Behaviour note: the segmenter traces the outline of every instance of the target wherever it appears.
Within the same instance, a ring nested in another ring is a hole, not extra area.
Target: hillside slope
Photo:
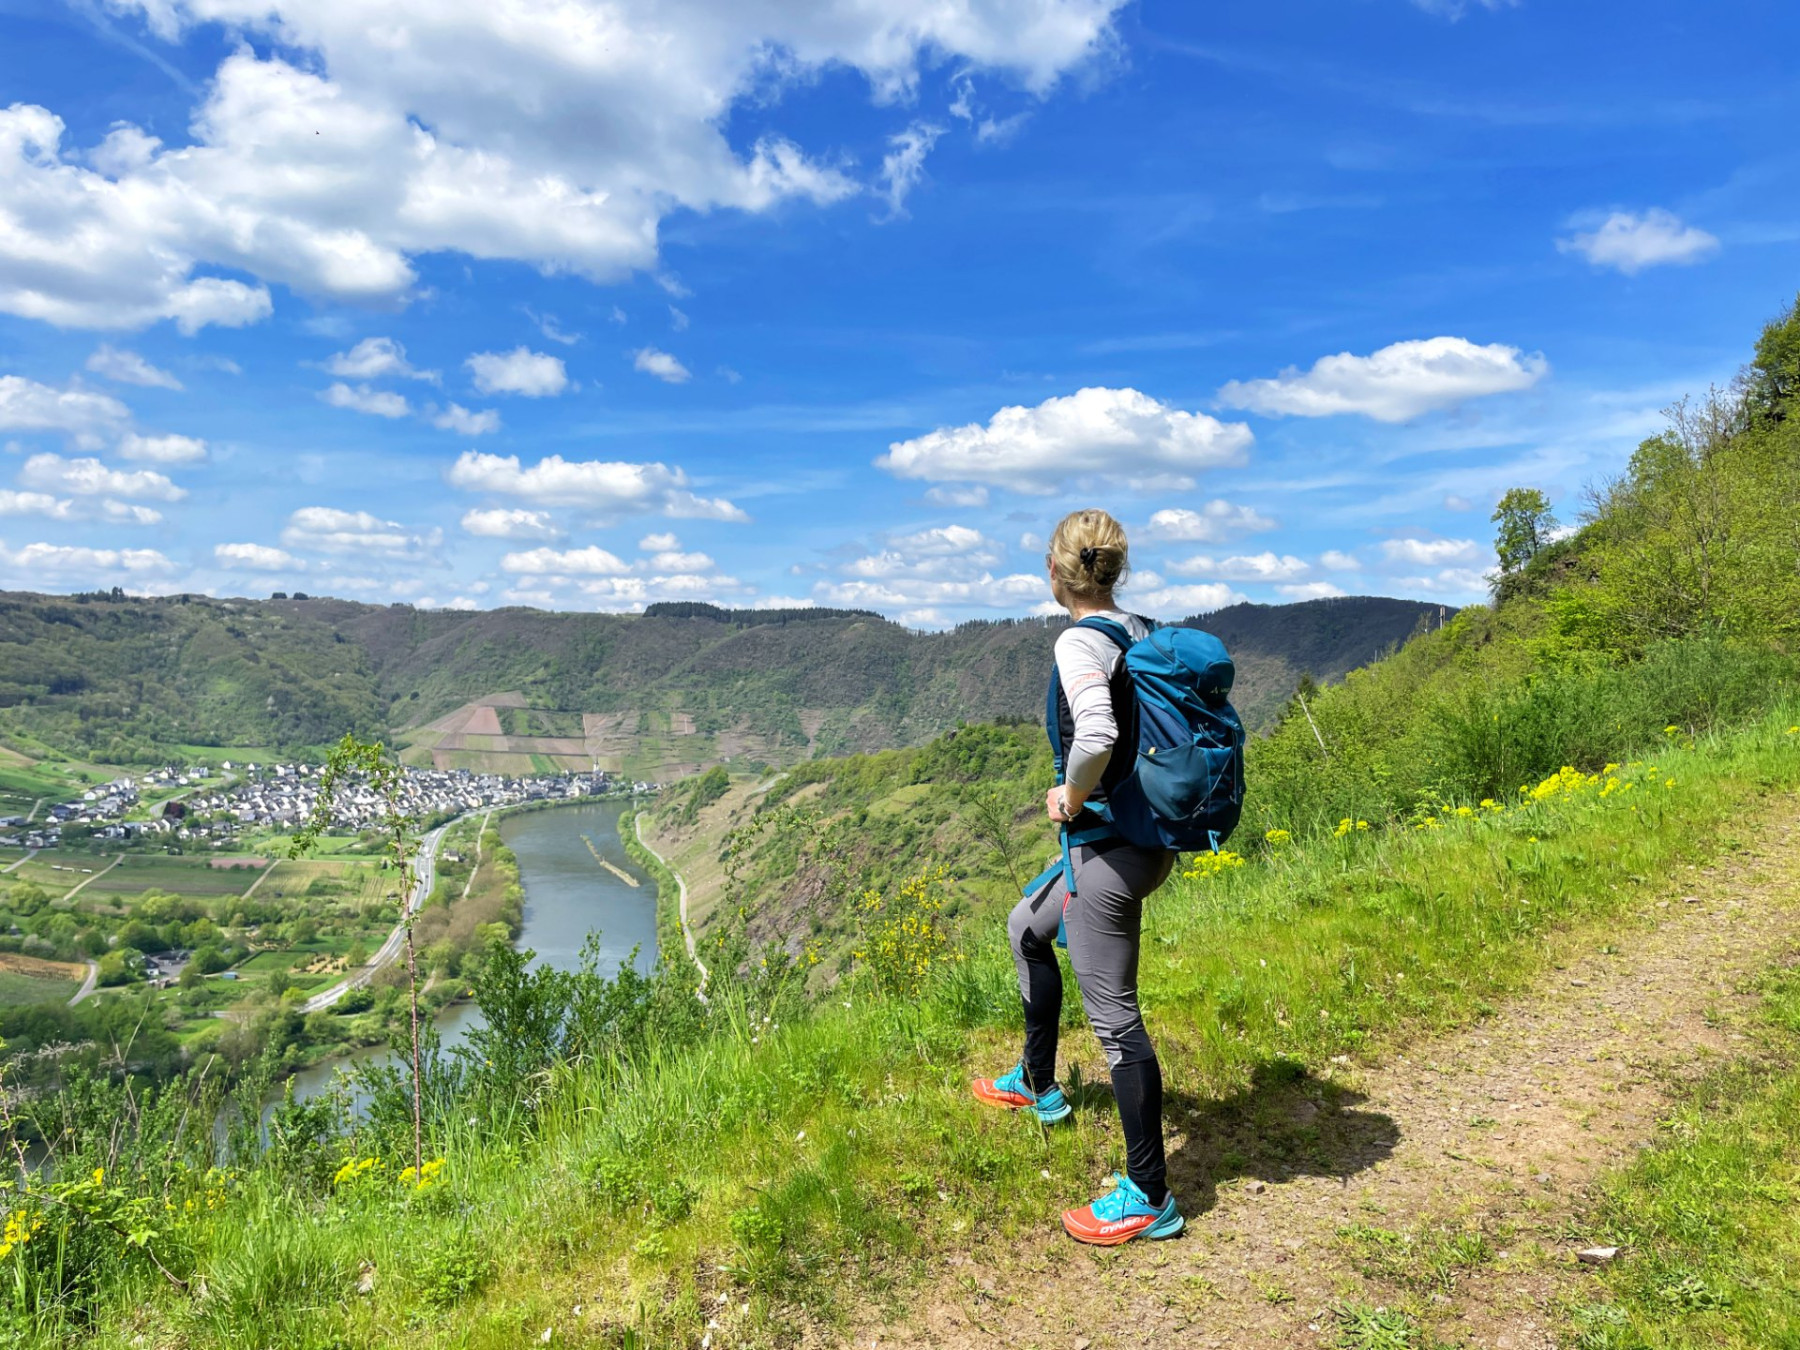
[[[122,763],[159,760],[183,745],[295,748],[324,743],[346,732],[403,734],[415,757],[441,765],[516,772],[591,766],[656,778],[672,777],[721,759],[784,765],[812,756],[920,743],[962,721],[1029,715],[1038,705],[1053,625],[1037,620],[970,623],[946,633],[919,634],[870,613],[837,610],[727,611],[704,605],[655,606],[642,616],[505,609],[470,613],[368,605],[330,599],[221,600],[197,596],[135,598],[116,593],[78,596],[0,595],[0,733],[22,744]],[[1253,726],[1280,708],[1303,673],[1327,681],[1399,644],[1420,626],[1442,622],[1439,607],[1391,599],[1347,598],[1280,606],[1239,606],[1193,622],[1224,625],[1240,665],[1240,703]]]

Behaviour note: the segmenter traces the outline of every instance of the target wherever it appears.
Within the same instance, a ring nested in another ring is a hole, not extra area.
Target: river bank
[[[629,962],[647,973],[658,959],[660,881],[628,845],[621,827],[630,809],[629,802],[589,801],[555,807],[510,811],[495,819],[502,841],[516,861],[524,899],[516,946],[534,953],[533,964],[566,970],[577,969],[582,947],[592,933],[599,936],[599,969],[609,975]],[[340,1070],[392,1060],[387,1047],[369,1047],[301,1068],[291,1078],[297,1100],[313,1096],[331,1087]],[[441,1043],[447,1048],[459,1045],[481,1021],[479,1010],[465,998],[440,1009],[435,1019]]]

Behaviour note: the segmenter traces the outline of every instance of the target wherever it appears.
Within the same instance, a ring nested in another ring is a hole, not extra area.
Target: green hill
[[[1037,620],[969,623],[946,633],[920,634],[869,613],[837,610],[731,611],[695,604],[655,606],[640,616],[507,609],[470,613],[368,605],[329,599],[223,600],[197,596],[134,599],[117,592],[60,597],[0,594],[0,734],[28,752],[44,749],[115,764],[172,758],[183,746],[295,749],[327,743],[345,732],[400,737],[422,763],[520,772],[592,765],[652,779],[674,777],[712,762],[786,764],[813,756],[920,743],[960,722],[1028,714],[1037,707],[1053,626]],[[1240,667],[1240,704],[1253,725],[1279,709],[1303,675],[1333,680],[1444,616],[1439,608],[1405,600],[1355,598],[1276,606],[1238,606],[1194,622],[1226,624]]]
[[[263,1109],[270,1083],[198,1056],[154,1091],[108,1055],[63,1061],[61,1084],[15,1097],[7,1130],[42,1149],[10,1199],[0,1328],[19,1346],[677,1346],[916,1343],[942,1326],[961,1345],[1033,1318],[1020,1343],[1106,1342],[1127,1301],[1176,1344],[1251,1333],[1259,1344],[1491,1345],[1494,1308],[1542,1342],[1603,1347],[1792,1345],[1800,1141],[1800,994],[1793,965],[1795,795],[1800,765],[1800,312],[1765,332],[1746,377],[1646,442],[1576,535],[1561,542],[1528,492],[1513,496],[1500,594],[1282,714],[1251,749],[1247,814],[1227,853],[1188,857],[1146,908],[1139,985],[1165,1070],[1172,1185],[1193,1225],[1185,1242],[1089,1259],[1055,1236],[1056,1209],[1095,1192],[1121,1155],[1099,1047],[1073,1035],[1063,1057],[1075,1116],[1053,1132],[976,1106],[967,1084],[1017,1054],[1019,987],[999,924],[962,921],[942,885],[966,860],[895,833],[922,866],[837,899],[852,943],[839,977],[821,992],[817,945],[755,948],[728,924],[707,938],[707,1002],[682,952],[651,974],[554,971],[498,944],[471,983],[488,1024],[421,1072],[372,1070],[352,1093]],[[918,804],[953,800],[972,839],[987,830],[971,787],[1042,784],[1027,730],[999,725],[759,781],[709,773],[664,805],[673,818],[728,806],[771,822],[750,864],[822,846],[812,823],[924,820]],[[451,618],[401,614],[433,640],[455,639]],[[107,1034],[134,1036],[144,1012],[120,1001]],[[1582,1023],[1543,1019],[1551,1002],[1584,1009]]]

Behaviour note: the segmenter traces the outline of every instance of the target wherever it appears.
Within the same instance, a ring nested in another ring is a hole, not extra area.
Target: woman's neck
[[[1072,600],[1066,607],[1072,621],[1077,622],[1088,616],[1112,612],[1116,607],[1112,597],[1109,595],[1099,599],[1091,600],[1083,598]]]

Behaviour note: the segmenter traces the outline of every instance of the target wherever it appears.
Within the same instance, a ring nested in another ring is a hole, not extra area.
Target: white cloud
[[[1222,582],[1186,585],[1165,585],[1152,575],[1138,580],[1154,580],[1160,583],[1146,589],[1132,588],[1128,606],[1153,617],[1173,619],[1206,613],[1245,601],[1247,597]]]
[[[549,314],[540,314],[528,307],[524,310],[546,339],[564,345],[576,345],[584,339],[581,333],[563,330],[556,316]]]
[[[261,571],[291,571],[304,570],[305,562],[282,549],[253,543],[223,543],[215,546],[213,551],[216,560],[224,566],[239,569]]]
[[[893,443],[876,464],[899,477],[977,483],[1046,495],[1071,478],[1101,478],[1115,486],[1141,486],[1150,481],[1192,487],[1192,474],[1203,469],[1241,462],[1254,437],[1243,424],[1224,424],[1204,414],[1175,410],[1133,389],[1085,388],[1072,395],[1052,398],[1035,407],[1012,406],[999,410],[988,423],[941,429],[915,439]]]
[[[412,409],[405,396],[389,391],[376,390],[364,384],[353,388],[341,382],[335,382],[319,395],[328,404],[335,407],[390,419],[406,417]]]
[[[924,494],[924,500],[935,505],[954,508],[983,508],[989,504],[989,492],[986,487],[976,486],[947,487],[941,486],[929,488]]]
[[[619,306],[615,304],[611,308],[609,316],[609,321],[617,325],[625,325],[628,321],[628,317],[625,311]]]
[[[1517,348],[1495,344],[1480,346],[1460,337],[1439,337],[1394,343],[1363,358],[1347,352],[1321,358],[1307,373],[1290,366],[1275,378],[1229,382],[1218,392],[1221,405],[1267,414],[1313,417],[1357,413],[1385,422],[1401,422],[1478,397],[1523,390],[1537,383],[1550,368],[1542,355],[1526,355]]]
[[[281,536],[282,543],[291,548],[337,554],[363,553],[398,558],[414,558],[426,555],[441,543],[441,532],[435,529],[421,534],[409,531],[407,527],[363,511],[352,512],[330,507],[304,507],[293,512]]]
[[[0,376],[0,432],[59,432],[77,436],[97,434],[117,427],[130,420],[129,408],[113,397],[72,386],[60,390],[19,376]]]
[[[684,471],[658,463],[570,461],[553,454],[526,468],[517,456],[500,456],[465,450],[447,474],[451,486],[538,501],[545,504],[587,507],[617,513],[658,511],[668,516],[744,521],[750,518],[732,503],[721,498],[701,498],[691,491]]]
[[[463,0],[395,0],[373,25],[367,4],[347,0],[116,0],[170,41],[191,25],[216,25],[210,44],[232,46],[186,118],[188,144],[170,147],[135,126],[118,126],[96,147],[64,146],[64,124],[48,109],[23,104],[0,114],[0,309],[70,326],[133,327],[168,318],[186,326],[251,322],[270,313],[267,288],[195,273],[224,266],[335,300],[394,302],[414,289],[414,257],[450,251],[611,283],[636,270],[657,274],[659,224],[671,211],[767,211],[791,200],[831,203],[860,191],[834,146],[812,155],[773,130],[742,150],[731,143],[739,105],[754,104],[758,121],[773,120],[783,93],[836,71],[856,71],[884,106],[912,100],[923,68],[949,66],[996,76],[1042,98],[1068,73],[1113,45],[1112,19],[1123,0],[960,0],[923,7],[910,0],[792,0],[788,4],[723,5],[714,0],[568,0],[554,5],[486,6]]]
[[[1277,522],[1247,506],[1237,505],[1215,498],[1197,511],[1181,508],[1164,509],[1154,512],[1148,521],[1147,534],[1153,539],[1189,542],[1224,543],[1245,534],[1277,528]]]
[[[880,551],[851,560],[843,569],[845,575],[857,578],[916,578],[935,581],[956,579],[992,581],[991,571],[1004,561],[1005,548],[970,527],[955,525],[890,537]]]
[[[109,523],[137,525],[152,525],[160,523],[164,518],[160,511],[139,504],[120,502],[106,497],[98,503],[96,514],[98,518]]]
[[[500,429],[501,421],[498,411],[491,409],[473,412],[453,402],[447,408],[433,413],[430,419],[433,426],[462,435],[477,436],[494,432]]]
[[[674,305],[668,306],[672,330],[676,332],[684,332],[690,327],[690,319],[688,315]]]
[[[1472,502],[1462,496],[1452,493],[1445,496],[1442,503],[1444,509],[1459,512],[1472,509]]]
[[[522,509],[503,509],[473,509],[465,513],[461,520],[461,528],[469,534],[482,537],[524,540],[553,540],[561,537],[562,531],[555,526],[548,512]]]
[[[787,609],[792,608],[814,608],[817,602],[812,597],[798,597],[779,595],[765,595],[757,598],[749,604],[749,608],[759,610]]]
[[[1323,581],[1277,585],[1274,590],[1290,600],[1299,601],[1341,597],[1346,594],[1341,588],[1332,583]]]
[[[691,377],[691,372],[673,355],[651,347],[645,347],[632,352],[634,369],[649,374],[667,383],[679,384],[687,382]]]
[[[51,452],[30,456],[21,469],[18,481],[25,486],[54,492],[60,491],[82,496],[107,496],[121,498],[137,498],[175,502],[183,499],[188,494],[164,475],[150,470],[125,471],[110,468],[94,457],[66,459]]]
[[[1486,573],[1472,568],[1446,568],[1433,575],[1400,578],[1393,584],[1398,588],[1455,598],[1471,598],[1486,595],[1490,578]]]
[[[183,389],[181,382],[173,375],[156,367],[135,352],[101,344],[87,360],[86,369],[113,381],[145,387],[159,387],[179,391]]]
[[[749,590],[733,577],[675,573],[655,576],[607,577],[581,582],[578,589],[597,609],[633,612],[640,612],[650,603],[661,601],[683,601],[730,602]]]
[[[1653,208],[1643,213],[1613,212],[1594,229],[1557,240],[1558,251],[1583,255],[1595,266],[1614,268],[1628,275],[1659,265],[1682,265],[1696,263],[1720,249],[1719,238],[1697,227],[1687,225],[1668,210]]]
[[[880,549],[855,557],[842,565],[840,578],[822,581],[815,586],[815,598],[825,604],[874,609],[889,613],[952,609],[1016,610],[1047,595],[1047,583],[1041,576],[999,573],[1006,549],[969,526],[953,525],[886,537]]]
[[[166,464],[190,464],[205,460],[207,456],[207,443],[203,440],[180,435],[144,436],[129,432],[120,441],[118,453],[127,460]]]
[[[0,515],[36,515],[55,520],[68,521],[95,519],[114,524],[149,525],[160,523],[163,517],[159,511],[138,504],[120,502],[110,498],[79,501],[39,492],[23,492],[0,488]]]
[[[322,364],[326,373],[344,379],[366,381],[383,378],[404,378],[436,382],[439,378],[437,372],[417,369],[407,361],[404,347],[396,340],[386,337],[370,337],[362,340],[347,352],[336,353]]]
[[[543,548],[505,554],[501,562],[502,569],[507,572],[544,576],[622,576],[631,572],[629,566],[614,554],[597,546],[590,545],[582,548],[566,550]]]
[[[173,565],[167,557],[156,550],[142,549],[123,550],[31,543],[12,551],[0,540],[0,565],[12,569],[28,578],[41,574],[61,576],[109,576],[123,574],[134,577],[172,572]]]
[[[932,580],[916,577],[890,576],[875,580],[821,581],[814,589],[815,598],[826,604],[890,612],[929,605],[1014,610],[1045,595],[1047,584],[1043,577],[1020,574],[997,576],[985,573],[967,580]]]
[[[1202,555],[1168,564],[1169,570],[1181,575],[1214,577],[1225,580],[1246,582],[1259,581],[1263,582],[1286,581],[1303,576],[1311,570],[1306,561],[1291,555],[1278,555],[1270,550],[1259,554],[1216,559]]]
[[[35,492],[24,492],[8,489],[0,489],[0,515],[39,515],[54,519],[67,520],[75,517],[75,504],[67,499],[60,499],[50,494]]]
[[[664,532],[646,535],[638,541],[639,549],[646,552],[658,553],[679,550],[682,544],[676,534]]]
[[[879,191],[887,206],[886,219],[892,220],[905,214],[904,207],[905,200],[923,177],[925,160],[944,130],[941,126],[917,120],[902,131],[889,138],[890,151],[883,158]]]
[[[1430,567],[1442,567],[1451,563],[1477,561],[1481,556],[1481,548],[1475,541],[1464,539],[1424,539],[1402,538],[1382,541],[1382,549],[1385,557],[1390,561]]]
[[[1415,6],[1423,11],[1441,16],[1454,21],[1459,20],[1470,10],[1476,8],[1495,11],[1516,7],[1521,0],[1412,0]]]
[[[561,359],[547,354],[534,352],[522,345],[508,352],[484,352],[471,355],[464,364],[472,373],[475,386],[482,394],[513,394],[533,398],[559,395],[570,386],[565,365]]]
[[[700,552],[665,551],[657,553],[650,558],[637,564],[639,569],[656,572],[696,574],[710,571],[716,568],[716,562],[710,555]]]
[[[1345,572],[1356,572],[1362,569],[1361,561],[1351,553],[1335,550],[1328,550],[1320,555],[1319,564],[1327,570]]]

